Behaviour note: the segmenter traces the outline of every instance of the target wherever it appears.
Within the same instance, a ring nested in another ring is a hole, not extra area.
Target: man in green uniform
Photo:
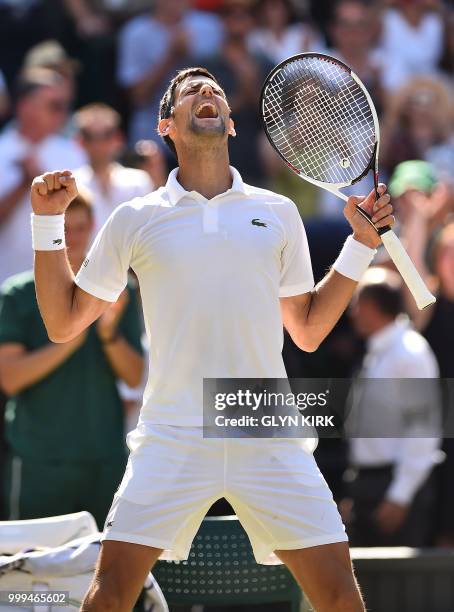
[[[139,385],[142,379],[143,365],[141,342],[141,325],[134,291],[129,287],[101,318],[75,339],[63,344],[54,344],[49,341],[36,301],[34,277],[31,270],[12,277],[5,282],[0,293],[0,385],[9,398],[6,409],[6,437],[9,448],[4,479],[7,519],[28,519],[86,510],[91,511],[101,529],[112,500],[113,494],[123,475],[126,456],[123,425],[123,406],[116,384],[121,380],[132,387]],[[66,217],[65,228],[69,259],[74,272],[80,268],[88,249],[93,217],[89,197],[82,196],[73,201]]]

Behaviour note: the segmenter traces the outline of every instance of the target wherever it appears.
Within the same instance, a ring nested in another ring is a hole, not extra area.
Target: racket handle
[[[431,294],[396,234],[390,229],[381,235],[382,242],[400,274],[408,287],[414,298],[418,308],[421,310],[434,303],[436,300],[435,296]]]

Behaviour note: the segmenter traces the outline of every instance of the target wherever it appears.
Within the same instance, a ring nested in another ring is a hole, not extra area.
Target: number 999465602
[[[66,606],[69,602],[69,591],[46,591],[38,590],[34,591],[26,590],[2,591],[0,589],[0,605],[19,606],[24,607],[41,606]]]

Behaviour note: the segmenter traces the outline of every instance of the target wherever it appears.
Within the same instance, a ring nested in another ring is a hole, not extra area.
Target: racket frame
[[[273,148],[288,167],[302,179],[314,185],[330,192],[347,203],[349,197],[339,190],[360,182],[372,169],[373,173],[375,195],[378,200],[378,160],[380,137],[379,124],[375,106],[369,93],[359,77],[343,62],[329,55],[319,53],[309,52],[295,55],[284,60],[274,67],[266,78],[261,90],[260,99],[261,118],[263,127],[268,140]],[[324,60],[336,65],[349,74],[361,89],[366,98],[370,108],[373,120],[375,133],[375,143],[374,150],[369,163],[360,175],[351,181],[340,183],[331,183],[319,181],[307,176],[288,161],[274,143],[265,120],[265,103],[266,91],[270,81],[284,66],[294,61],[311,57]],[[420,310],[434,303],[436,299],[427,288],[399,239],[390,226],[378,228],[373,223],[369,214],[357,204],[356,209],[372,226],[380,236],[384,246],[410,290]]]

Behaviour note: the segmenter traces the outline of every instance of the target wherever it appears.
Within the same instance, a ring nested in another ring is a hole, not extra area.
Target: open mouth
[[[201,118],[206,118],[213,119],[218,117],[218,112],[216,107],[213,103],[209,102],[204,102],[197,107],[195,113],[196,117]]]

